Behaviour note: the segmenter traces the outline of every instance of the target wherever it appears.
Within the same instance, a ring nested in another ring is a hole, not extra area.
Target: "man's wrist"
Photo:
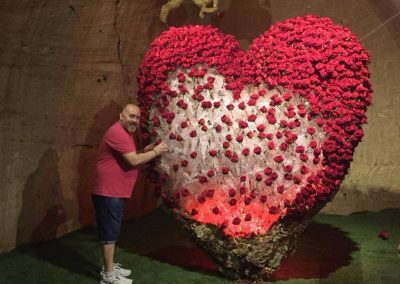
[[[154,149],[151,150],[154,151],[156,158],[158,156],[158,152]]]

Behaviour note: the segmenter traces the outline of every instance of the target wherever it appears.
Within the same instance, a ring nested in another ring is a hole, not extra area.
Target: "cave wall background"
[[[0,87],[0,203],[0,252],[10,250],[16,246],[30,241],[51,239],[92,223],[94,218],[90,197],[97,146],[104,132],[117,118],[121,106],[129,102],[135,102],[137,68],[151,41],[168,27],[157,17],[164,0],[70,0],[66,1],[48,0],[2,0],[0,8]],[[400,117],[398,112],[400,108],[400,16],[400,0],[221,0],[221,15],[208,15],[203,19],[198,17],[198,8],[190,2],[170,13],[167,24],[174,26],[189,24],[212,24],[225,33],[233,34],[240,42],[242,48],[246,48],[255,37],[262,33],[274,22],[309,13],[330,17],[334,22],[351,28],[371,55],[372,61],[370,68],[374,92],[373,104],[367,113],[369,123],[364,126],[365,134],[364,141],[357,147],[350,171],[334,200],[323,209],[324,213],[347,214],[368,210],[375,211],[391,207],[400,207]],[[146,174],[143,170],[127,209],[127,218],[143,215],[151,211],[157,204],[152,188],[146,183]]]

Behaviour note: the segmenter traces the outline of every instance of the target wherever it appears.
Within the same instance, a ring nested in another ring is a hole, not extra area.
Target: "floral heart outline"
[[[204,77],[209,68],[213,68],[224,77],[225,88],[231,91],[233,100],[238,102],[242,97],[243,91],[248,85],[259,86],[266,83],[267,89],[272,90],[279,86],[303,98],[310,103],[309,118],[317,120],[325,133],[326,138],[321,146],[323,158],[322,163],[324,167],[320,174],[318,181],[312,181],[301,189],[286,207],[285,215],[300,214],[321,208],[335,194],[349,167],[354,150],[363,136],[361,125],[366,122],[365,112],[367,107],[371,102],[372,93],[367,66],[369,62],[368,55],[348,29],[335,25],[328,19],[309,15],[292,19],[275,24],[265,33],[253,41],[247,52],[240,50],[238,43],[232,36],[222,34],[212,26],[189,26],[177,28],[171,28],[154,40],[141,64],[138,79],[139,85],[138,98],[142,112],[142,124],[145,138],[157,134],[158,123],[151,115],[151,109],[155,108],[160,115],[160,119],[169,124],[178,122],[174,120],[174,113],[168,108],[169,100],[178,93],[165,84],[170,76],[180,68],[193,71],[193,76]],[[168,204],[176,204],[176,192],[170,192],[164,196]],[[165,184],[168,176],[163,175],[160,182]],[[197,66],[206,65],[205,71]],[[227,224],[220,223],[223,230]],[[179,93],[186,93],[183,88]]]

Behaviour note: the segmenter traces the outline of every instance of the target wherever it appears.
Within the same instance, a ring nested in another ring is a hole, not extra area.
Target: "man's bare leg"
[[[115,244],[114,243],[112,244],[107,244],[103,245],[103,251],[104,267],[104,271],[107,272],[112,272],[114,269],[113,264],[114,252],[115,248]]]

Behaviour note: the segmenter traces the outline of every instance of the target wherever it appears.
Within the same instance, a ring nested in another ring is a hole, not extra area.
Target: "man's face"
[[[137,106],[131,105],[126,106],[120,115],[120,122],[124,129],[130,133],[134,133],[136,130],[140,120],[140,110]]]

